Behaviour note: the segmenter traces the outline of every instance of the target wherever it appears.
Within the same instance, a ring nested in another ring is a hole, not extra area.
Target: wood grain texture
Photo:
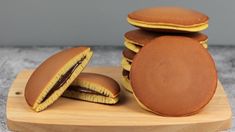
[[[104,105],[62,98],[57,101],[47,109],[39,113],[35,113],[26,103],[24,97],[24,88],[29,77],[33,70],[24,70],[19,73],[16,79],[13,83],[8,94],[7,107],[7,123],[10,130],[19,131],[84,131],[89,132],[110,131],[114,132],[119,131],[125,132],[126,131],[134,131],[138,132],[149,131],[189,131],[214,131],[227,129],[231,127],[231,110],[225,93],[221,84],[219,84],[215,95],[209,104],[199,113],[195,115],[186,117],[162,117],[143,110],[137,103],[131,94],[122,89],[120,102],[116,105]],[[109,76],[120,82],[121,72],[121,68],[117,67],[94,67],[92,68],[87,68],[86,71],[104,74]]]

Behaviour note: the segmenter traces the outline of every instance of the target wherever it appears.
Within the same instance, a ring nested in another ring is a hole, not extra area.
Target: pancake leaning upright
[[[26,101],[32,108],[34,110],[38,112],[43,110],[56,101],[63,93],[80,73],[83,69],[88,63],[93,53],[88,47],[81,47],[77,48],[72,48],[61,51],[55,54],[47,59],[37,67],[37,69],[33,72],[28,81],[26,85],[25,92],[25,97]]]

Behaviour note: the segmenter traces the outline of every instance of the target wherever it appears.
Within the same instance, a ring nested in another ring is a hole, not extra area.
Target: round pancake
[[[143,29],[159,31],[170,32],[196,32],[201,31],[207,28],[208,27],[208,23],[209,17],[206,15],[200,12],[190,9],[179,7],[149,7],[151,8],[146,8],[138,10],[135,11],[128,14],[127,21],[132,25]]]
[[[131,67],[130,76],[131,84],[133,92],[137,99],[144,108],[156,114],[167,116],[184,116],[193,114],[198,112],[210,101],[214,94],[217,86],[217,74],[214,61],[206,49],[199,45],[197,41],[186,37],[174,36],[164,36],[155,39],[141,49],[141,51],[135,56]]]
[[[147,31],[139,29],[135,29],[137,30],[132,30],[124,34],[125,42],[131,43],[140,46],[144,46],[150,42],[152,40],[157,37],[163,36],[165,35],[170,36],[168,35],[177,36],[184,36],[189,37],[198,41],[202,44],[206,43],[208,39],[208,36],[204,34],[199,32],[193,33],[163,33]]]
[[[132,43],[130,43],[126,41],[125,40],[124,44],[126,48],[136,53],[138,53],[142,47],[142,46],[137,45]],[[207,43],[203,43],[200,45],[207,49],[208,47]]]

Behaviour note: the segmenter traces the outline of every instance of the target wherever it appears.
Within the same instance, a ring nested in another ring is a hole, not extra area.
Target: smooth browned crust
[[[209,18],[208,16],[200,12],[190,9],[179,7],[152,7],[150,8],[146,8],[138,10],[135,11],[128,14],[128,17],[131,19],[144,22],[155,23],[172,24],[186,26],[191,26],[200,24],[208,22]]]
[[[193,33],[164,33],[147,31],[139,29],[135,29],[137,30],[132,30],[125,33],[124,35],[126,39],[130,41],[134,44],[138,45],[143,46],[147,44],[152,40],[155,38],[166,35],[169,36],[169,35],[176,36],[184,36],[189,37],[196,40],[200,42],[207,41],[208,37],[208,36],[204,34],[199,32]]]
[[[130,60],[134,60],[133,59],[136,54],[136,53],[132,51],[125,47],[122,53],[124,57]]]
[[[130,74],[130,78],[133,91],[138,100],[152,112],[160,115],[169,116],[181,116],[190,115],[196,113],[202,109],[205,105],[209,103],[214,94],[216,90],[217,84],[217,74],[215,64],[212,58],[206,49],[205,49],[196,41],[192,39],[186,37],[174,36],[162,36],[151,41],[148,45],[144,46],[138,54],[134,58],[131,69]]]
[[[90,49],[87,47],[80,47],[76,48],[72,48],[66,49],[53,55],[47,59],[37,67],[35,71],[33,72],[28,81],[25,88],[25,98],[27,102],[30,106],[33,106],[36,100],[42,91],[46,86],[58,72],[67,62],[77,55],[83,52],[88,49]]]
[[[92,84],[99,85],[97,86],[101,86],[112,93],[113,97],[117,97],[115,96],[119,95],[120,91],[120,87],[118,83],[113,79],[112,78],[101,74],[93,73],[88,73],[82,72],[84,73],[80,73],[78,77],[75,79],[74,83],[76,86],[76,81],[83,82],[88,82]],[[77,85],[79,85],[78,83]]]

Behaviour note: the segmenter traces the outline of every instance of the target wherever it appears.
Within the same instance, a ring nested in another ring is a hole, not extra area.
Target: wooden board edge
[[[144,131],[152,132],[159,131],[164,132],[168,132],[169,130],[182,131],[194,132],[198,131],[202,132],[213,131],[221,131],[229,129],[231,126],[231,118],[225,122],[196,123],[189,125],[176,125],[168,126],[170,125],[152,126],[84,126],[66,125],[46,124],[29,123],[23,122],[17,122],[9,120],[7,120],[7,123],[9,130],[14,131],[18,131],[30,132],[32,131],[39,132],[58,131],[56,132],[73,131],[96,132],[112,131],[113,132],[121,132],[119,131],[126,132],[132,131],[139,132],[146,132]]]

